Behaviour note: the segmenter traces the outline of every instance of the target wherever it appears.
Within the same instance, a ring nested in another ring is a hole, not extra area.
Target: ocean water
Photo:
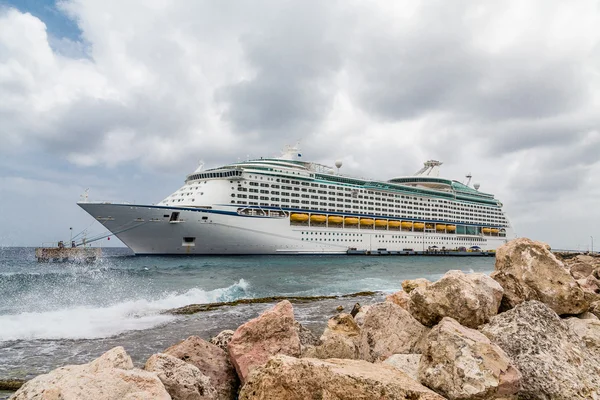
[[[212,311],[182,316],[164,314],[165,310],[191,304],[233,301],[238,299],[274,296],[298,296],[345,295],[363,291],[377,291],[373,296],[324,300],[294,303],[296,319],[319,335],[339,304],[350,309],[355,302],[363,304],[381,301],[385,295],[401,289],[401,280],[422,277],[435,280],[451,269],[489,273],[494,269],[494,259],[485,257],[462,258],[452,257],[285,256],[183,257],[133,256],[129,250],[120,248],[104,249],[103,257],[97,262],[88,264],[54,263],[36,263],[33,248],[0,248],[0,379],[14,378],[27,379],[62,365],[88,362],[114,346],[123,345],[137,364],[141,366],[149,356],[191,335],[198,335],[207,339],[224,329],[233,329],[269,308],[272,304],[253,304],[223,307]]]

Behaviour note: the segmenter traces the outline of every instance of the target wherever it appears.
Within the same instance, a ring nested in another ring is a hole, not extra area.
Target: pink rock
[[[219,399],[234,399],[237,393],[237,389],[239,384],[235,370],[232,365],[226,352],[217,346],[210,343],[196,336],[191,336],[185,340],[165,350],[164,353],[182,360],[197,367],[202,373],[210,378],[210,382],[217,391]]]
[[[238,375],[243,383],[251,370],[266,363],[271,356],[280,354],[295,357],[299,357],[301,353],[301,345],[294,317],[292,304],[288,301],[284,300],[265,312],[257,318],[253,319],[242,325],[236,330],[228,346],[231,360],[237,371]]]

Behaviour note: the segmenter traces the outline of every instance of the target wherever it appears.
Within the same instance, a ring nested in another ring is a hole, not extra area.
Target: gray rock
[[[523,376],[521,390],[518,395],[520,399],[600,399],[600,362],[587,349],[581,338],[547,305],[538,301],[526,301],[507,311],[496,316],[487,324],[481,327],[481,331],[494,343],[501,347],[509,356]]]
[[[460,325],[457,321],[446,316],[442,321],[431,330],[426,339],[427,345],[424,350],[419,368],[419,381],[426,386],[449,399],[497,399],[515,395],[519,390],[521,382],[521,375],[505,352],[480,332]]]
[[[162,353],[151,355],[143,368],[147,371],[155,373],[164,385],[172,400],[218,400],[217,392],[211,383],[210,378],[204,375],[198,368],[175,357]]]

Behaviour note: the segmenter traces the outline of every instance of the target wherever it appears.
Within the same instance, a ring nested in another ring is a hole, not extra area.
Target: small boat
[[[445,231],[446,229],[446,225],[444,224],[436,224],[436,230],[439,231]]]
[[[493,234],[497,234],[499,233],[499,229],[495,228],[491,228],[491,233]]]
[[[308,214],[294,213],[290,215],[290,220],[296,222],[304,222],[308,221],[309,217]]]
[[[415,222],[413,225],[414,229],[417,230],[423,230],[425,228],[425,224],[421,222]]]
[[[487,227],[483,228],[482,227],[482,232],[485,233],[491,233],[492,231],[492,229]]]
[[[381,220],[377,219],[379,220],[375,220],[375,226],[380,227],[386,227],[388,224],[387,220]]]
[[[401,226],[401,222],[399,221],[389,221],[389,227],[392,228],[397,228]],[[411,225],[412,227],[412,224]]]
[[[456,226],[454,225],[446,225],[446,231],[449,232],[455,232],[456,228]]]
[[[401,227],[407,229],[412,229],[413,227],[413,222],[407,221],[402,221],[401,223]]]
[[[345,225],[357,225],[359,221],[359,219],[355,217],[345,217],[344,220]]]
[[[329,216],[328,219],[328,223],[331,224],[342,224],[344,220],[344,218],[340,216]]]
[[[361,218],[360,221],[360,225],[365,226],[372,226],[374,224],[374,220],[369,218]]]
[[[310,221],[314,223],[324,223],[327,221],[327,217],[324,215],[322,215],[314,214],[310,216]]]

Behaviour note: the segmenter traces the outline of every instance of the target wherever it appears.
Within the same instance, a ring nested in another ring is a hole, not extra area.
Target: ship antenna
[[[472,174],[469,172],[466,176],[467,179],[466,186],[469,186],[470,183],[472,178]]]

